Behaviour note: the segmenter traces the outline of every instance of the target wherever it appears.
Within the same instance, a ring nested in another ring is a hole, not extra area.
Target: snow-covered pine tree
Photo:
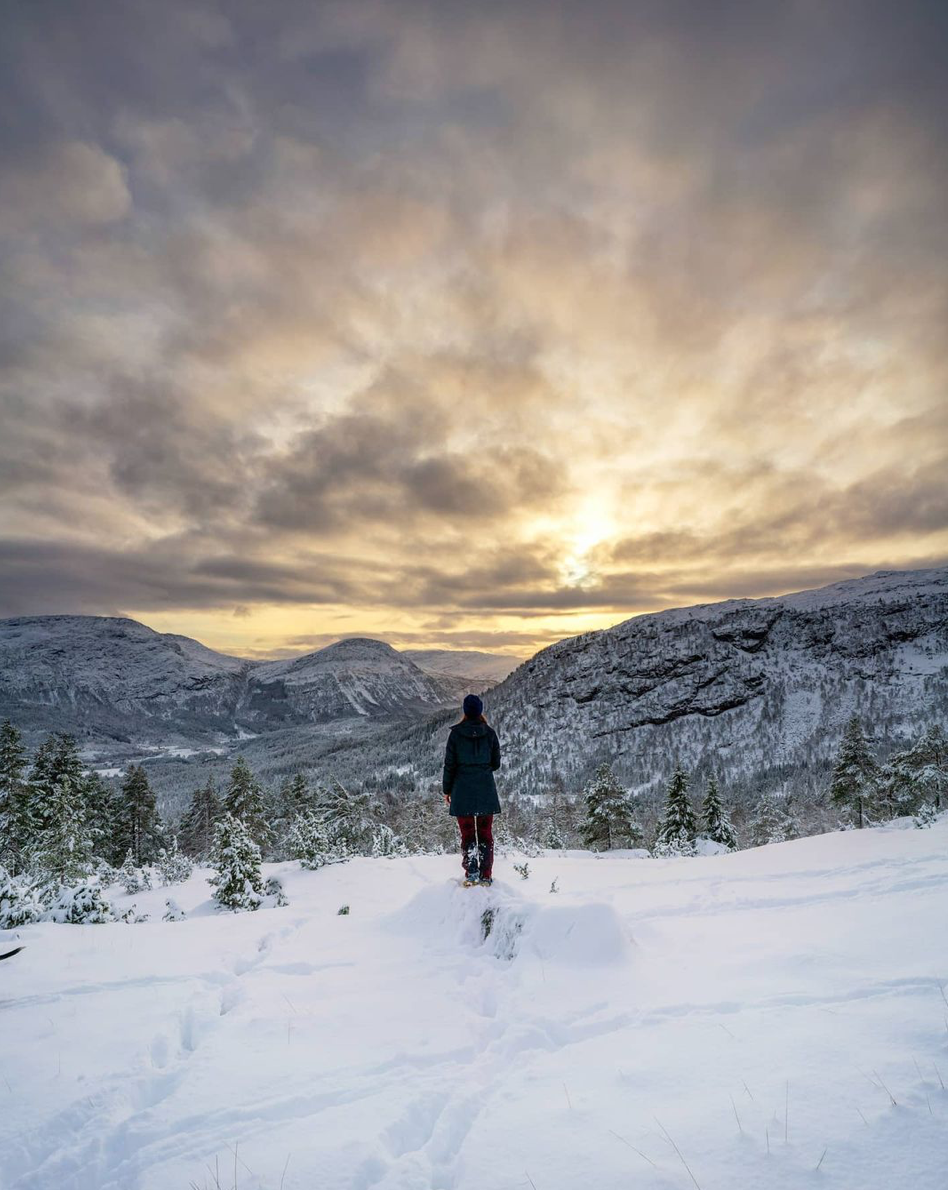
[[[930,802],[926,802],[921,807],[917,813],[913,818],[913,824],[916,829],[925,829],[934,825],[938,817],[938,812],[934,804]]]
[[[44,808],[44,824],[30,842],[27,852],[29,868],[46,882],[67,885],[75,883],[93,871],[91,835],[84,819],[84,792],[82,786],[74,787],[68,775],[64,773],[47,792]]]
[[[130,851],[136,865],[142,866],[153,862],[163,842],[163,832],[156,806],[156,799],[143,766],[130,766],[121,788],[114,802],[115,823],[114,842],[120,853]]]
[[[854,714],[848,721],[834,768],[830,788],[830,795],[832,802],[854,816],[858,827],[864,827],[866,812],[877,799],[879,787],[879,770],[869,748],[859,717]]]
[[[559,850],[565,848],[565,843],[556,817],[552,816],[548,819],[547,829],[544,838],[544,846],[549,849]]]
[[[285,893],[281,880],[275,876],[271,876],[266,881],[264,888],[264,897],[270,906],[275,907],[285,907],[289,905],[289,901]]]
[[[12,875],[8,870],[0,865],[0,929],[4,930],[15,929],[39,920],[44,908],[36,891],[27,878]]]
[[[233,911],[258,909],[263,895],[263,884],[260,867],[261,861],[260,849],[253,839],[246,825],[232,814],[226,813],[216,825],[210,859],[215,872],[209,882],[214,890],[213,899],[222,907]]]
[[[107,861],[105,859],[99,858],[96,863],[94,871],[94,875],[101,888],[106,889],[117,882],[118,874],[118,870]]]
[[[292,818],[297,814],[316,807],[318,803],[318,793],[310,788],[308,781],[302,772],[296,772],[284,785],[283,799],[287,818]]]
[[[221,815],[222,809],[212,778],[208,778],[207,783],[193,793],[189,807],[182,820],[179,832],[180,845],[186,854],[198,860],[203,860],[209,855],[213,842],[214,827]]]
[[[121,866],[116,873],[116,880],[122,887],[126,894],[134,894],[151,888],[150,878],[146,870],[137,866],[131,849],[129,849]]]
[[[320,817],[324,818],[330,838],[342,840],[350,852],[364,855],[371,847],[373,829],[375,825],[369,795],[362,789],[346,789],[338,780],[333,780],[329,788],[325,791],[319,810]]]
[[[232,768],[228,784],[223,797],[223,809],[225,813],[241,821],[258,847],[264,845],[270,837],[270,829],[266,819],[265,803],[262,789],[244,758],[240,755]]]
[[[268,806],[268,822],[270,829],[269,839],[264,849],[264,858],[281,862],[288,857],[288,834],[297,815],[309,809],[317,808],[318,803],[301,771],[287,777],[264,799]]]
[[[545,830],[542,836],[544,846],[550,849],[558,850],[566,847],[565,830],[567,818],[569,817],[569,807],[562,778],[559,774],[555,774],[550,783],[547,800],[548,808],[548,816]]]
[[[186,919],[186,914],[183,908],[172,898],[167,898],[165,902],[165,910],[161,920],[171,922],[178,921]]]
[[[29,836],[27,789],[25,777],[26,753],[20,732],[9,720],[5,720],[0,727],[0,863],[7,865],[11,873],[20,872],[23,866],[22,856]]]
[[[438,790],[437,794],[424,792],[409,801],[402,819],[401,833],[410,854],[440,854],[444,852],[448,837],[457,833],[454,821],[447,815]]]
[[[907,748],[893,755],[885,769],[882,784],[897,813],[921,812],[929,804],[936,815],[948,791],[948,738],[940,724],[933,724]]]
[[[387,824],[380,824],[374,828],[370,855],[375,858],[384,857],[391,858],[404,856],[408,854],[407,848],[403,842]]]
[[[780,796],[776,791],[769,791],[761,795],[749,824],[749,832],[752,845],[756,846],[782,842],[799,837],[800,829],[790,800]]]
[[[583,792],[585,816],[581,827],[581,834],[584,846],[595,851],[621,847],[635,847],[641,845],[641,832],[635,820],[631,799],[626,791],[619,783],[609,763],[602,763],[597,768],[593,778]]]
[[[167,848],[162,848],[158,854],[156,865],[162,884],[166,886],[186,881],[192,873],[193,865],[189,858],[179,851],[177,836],[172,836],[170,844]]]
[[[37,750],[33,760],[26,791],[26,813],[29,821],[31,838],[49,826],[54,800],[53,790],[57,787],[69,790],[71,798],[75,801],[77,813],[85,818],[85,789],[86,777],[75,738],[67,733],[50,734]]]
[[[678,762],[667,790],[663,815],[657,834],[656,842],[658,851],[663,854],[693,854],[697,831],[696,817],[688,795],[688,777]]]
[[[716,778],[710,775],[701,813],[703,832],[707,838],[726,847],[731,851],[737,850],[737,843],[732,824],[722,802]]]
[[[96,772],[87,773],[84,780],[84,814],[89,830],[94,855],[102,861],[110,864],[118,861],[123,853],[117,849],[116,832],[120,825],[115,813],[115,794]]]
[[[42,920],[70,924],[101,924],[115,921],[115,913],[99,885],[92,883],[81,883],[73,886],[63,886],[44,913]]]
[[[331,835],[327,820],[312,811],[304,811],[295,818],[287,837],[287,848],[291,857],[300,861],[302,867],[315,870],[329,863],[340,862],[350,857],[345,840]]]

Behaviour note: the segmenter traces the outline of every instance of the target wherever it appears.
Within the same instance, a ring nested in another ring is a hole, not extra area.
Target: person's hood
[[[472,739],[483,738],[488,735],[488,724],[471,721],[463,721],[455,726],[455,730],[466,737]]]

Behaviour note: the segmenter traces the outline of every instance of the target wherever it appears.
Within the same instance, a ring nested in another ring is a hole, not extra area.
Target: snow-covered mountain
[[[313,653],[287,661],[262,663],[220,654],[183,635],[161,634],[131,619],[87,616],[41,616],[0,620],[0,717],[8,717],[25,730],[74,730],[91,739],[199,741],[285,727],[361,717],[377,718],[429,710],[456,702],[456,688],[426,673],[386,643],[358,638],[341,641]]]
[[[484,695],[488,715],[504,745],[501,792],[542,793],[555,773],[577,790],[600,759],[612,761],[624,783],[645,793],[663,786],[676,758],[701,778],[712,766],[726,783],[750,790],[822,783],[848,715],[859,712],[882,751],[933,721],[948,722],[948,567],[935,570],[881,573],[779,598],[734,600],[634,617],[605,630],[563,640],[537,653]],[[261,663],[220,655],[188,638],[159,634],[131,620],[58,615],[0,621],[0,712],[26,730],[77,730],[107,764],[115,741],[225,748],[237,741],[262,775],[305,767],[327,769],[348,782],[390,772],[400,785],[411,772],[424,784],[439,774],[447,728],[474,679],[438,678],[380,640],[351,639],[292,660]],[[158,785],[191,784],[176,759]]]
[[[455,701],[455,692],[451,683],[442,683],[384,641],[365,638],[349,638],[298,658],[261,664],[251,674],[246,711],[266,722],[282,716],[279,708],[288,707],[290,718],[321,722],[358,715],[369,716],[387,715],[408,710],[424,710]]]
[[[74,730],[123,737],[144,730],[151,734],[178,730],[195,737],[215,728],[232,726],[253,663],[216,652],[189,638],[156,632],[131,618],[78,616],[22,617],[0,621],[0,715],[11,718],[25,729]]]
[[[439,677],[460,678],[469,688],[483,684],[477,689],[485,689],[502,681],[522,662],[522,658],[518,658],[476,650],[426,650],[413,649],[402,651],[402,655],[407,657],[423,670]]]
[[[505,761],[500,775],[504,789],[524,793],[541,792],[557,772],[575,788],[600,760],[609,760],[628,785],[644,791],[664,784],[677,758],[690,770],[702,773],[713,767],[724,780],[764,788],[825,768],[850,714],[860,713],[881,747],[908,736],[933,720],[948,721],[948,568],[905,572],[883,572],[816,590],[774,598],[734,600],[637,616],[607,629],[566,639],[542,650],[485,695],[485,708],[502,741]],[[386,748],[373,741],[374,764],[412,765],[421,778],[437,776],[450,714],[442,713],[407,736],[389,733]],[[348,777],[362,764],[359,744],[352,744]],[[337,766],[347,764],[345,755],[334,755]]]
[[[631,784],[665,780],[676,756],[689,766],[712,765],[725,777],[737,778],[784,766],[799,769],[831,752],[849,715],[859,712],[877,736],[895,739],[948,712],[948,569],[906,572],[884,572],[815,590],[774,598],[733,600],[635,617],[610,628],[558,642],[529,659],[485,700],[514,768],[528,766],[538,773],[575,770],[595,759],[618,759]]]

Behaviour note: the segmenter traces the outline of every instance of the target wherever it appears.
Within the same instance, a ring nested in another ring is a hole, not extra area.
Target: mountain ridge
[[[542,649],[484,695],[485,710],[501,739],[505,759],[497,779],[504,790],[540,795],[559,779],[575,790],[582,785],[598,762],[609,761],[629,787],[645,792],[660,790],[678,759],[701,780],[711,771],[730,784],[802,789],[822,780],[850,713],[860,713],[881,744],[904,740],[928,722],[948,720],[948,567],[914,571],[885,571],[783,596],[725,601],[638,615],[610,627],[558,641]],[[401,772],[409,764],[419,784],[437,781],[448,715],[437,713],[403,740],[390,731],[371,743],[375,768]],[[364,769],[362,744],[354,741],[335,748],[331,759],[345,780]]]

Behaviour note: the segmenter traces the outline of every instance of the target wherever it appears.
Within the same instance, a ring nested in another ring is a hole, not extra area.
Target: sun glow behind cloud
[[[404,645],[493,648],[525,655],[549,641],[667,605],[798,589],[886,566],[938,565],[948,558],[946,292],[945,18],[930,4],[824,11],[792,5],[701,5],[571,5],[295,4],[267,6],[143,5],[7,6],[0,77],[22,125],[1,129],[0,247],[4,248],[0,313],[0,615],[58,612],[123,613],[232,651],[264,655],[363,633]],[[847,45],[847,71],[831,47]]]

